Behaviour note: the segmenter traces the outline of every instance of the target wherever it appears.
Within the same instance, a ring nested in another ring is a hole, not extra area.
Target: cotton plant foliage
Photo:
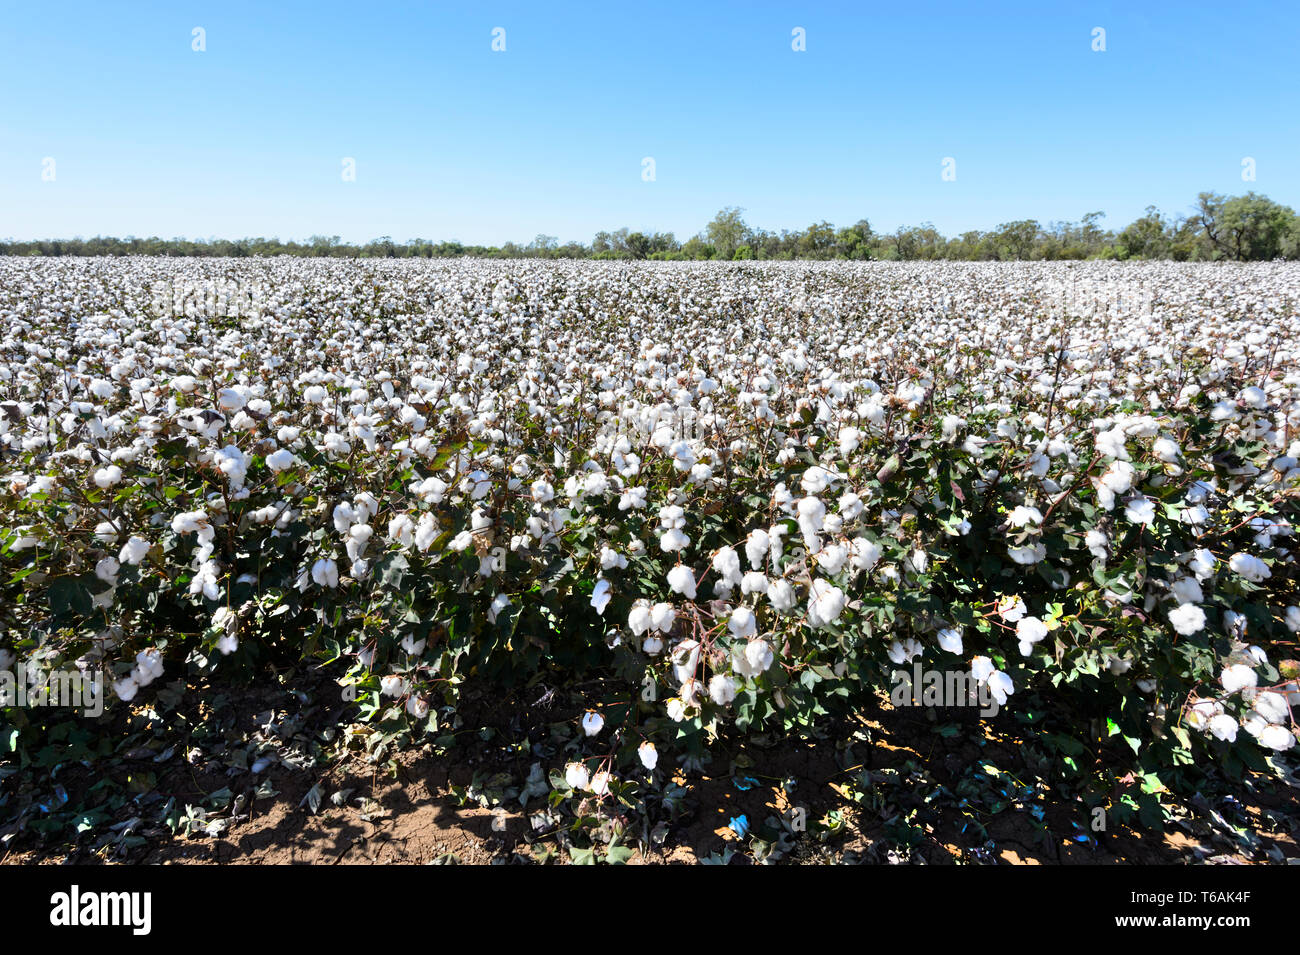
[[[1169,768],[1190,764],[1259,765],[1294,746],[1299,610],[1293,549],[1300,453],[1300,266],[1286,265],[672,263],[0,259],[0,661],[102,672],[108,709],[144,706],[165,682],[257,667],[282,656],[333,663],[369,718],[425,727],[454,705],[463,682],[607,677],[579,720],[581,746],[562,784],[592,792],[704,750],[717,734],[799,731],[877,701],[901,666],[967,673],[1009,712],[1064,738]],[[1083,771],[1067,746],[1062,765]]]

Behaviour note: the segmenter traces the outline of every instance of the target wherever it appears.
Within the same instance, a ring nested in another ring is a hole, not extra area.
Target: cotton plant
[[[1300,473],[1300,336],[1284,303],[1300,292],[1296,266],[1221,268],[1150,263],[1117,277],[1106,264],[862,266],[844,262],[632,268],[605,263],[126,260],[84,261],[0,261],[0,555],[6,612],[0,650],[16,653],[36,633],[56,654],[116,626],[123,636],[98,657],[121,707],[147,704],[160,676],[205,667],[216,674],[255,661],[259,642],[344,663],[348,681],[377,700],[367,718],[425,726],[473,672],[516,679],[545,667],[619,672],[630,707],[588,701],[603,723],[579,723],[586,752],[569,788],[599,799],[725,731],[801,727],[872,700],[899,662],[965,672],[1006,707],[1031,709],[1039,692],[1073,714],[1104,698],[1120,734],[1175,761],[1174,748],[1226,761],[1236,746],[1286,752],[1296,694],[1287,648],[1299,630],[1293,530]],[[258,287],[259,307],[236,324],[188,297],[157,294],[214,280],[217,270]],[[1065,310],[1048,322],[1034,302],[1102,303],[1115,287],[1162,289],[1148,311]],[[146,635],[168,628],[184,631],[161,645]]]

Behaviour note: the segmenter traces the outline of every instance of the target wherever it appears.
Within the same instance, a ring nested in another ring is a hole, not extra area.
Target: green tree
[[[730,259],[736,248],[745,242],[749,230],[742,217],[742,209],[735,207],[725,207],[705,226],[704,237],[716,250],[719,257]]]

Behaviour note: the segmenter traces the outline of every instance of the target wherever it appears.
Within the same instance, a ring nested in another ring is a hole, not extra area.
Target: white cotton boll
[[[266,464],[272,471],[278,473],[294,466],[296,459],[293,453],[287,449],[282,448],[266,456]]]
[[[1176,442],[1167,438],[1158,438],[1153,443],[1152,450],[1156,457],[1163,462],[1172,464],[1177,463],[1181,456],[1181,450]]]
[[[937,637],[940,647],[945,651],[959,655],[963,653],[963,637],[961,629],[957,628],[945,628],[938,631]]]
[[[1295,744],[1295,737],[1291,729],[1287,726],[1273,724],[1262,729],[1257,737],[1260,745],[1278,752],[1291,749]]]
[[[849,555],[849,551],[847,547],[837,544],[831,544],[819,551],[814,557],[818,569],[827,575],[832,576],[839,573],[843,567]]]
[[[421,517],[416,527],[413,539],[415,545],[420,552],[426,552],[439,535],[440,529],[435,516],[430,513],[425,513]]]
[[[337,587],[339,583],[339,577],[337,563],[332,558],[323,558],[314,562],[311,569],[311,575],[314,582],[319,586],[331,588]]]
[[[773,564],[780,559],[783,553],[783,537],[788,531],[787,527],[783,524],[778,524],[770,527],[767,532],[768,540],[768,547],[771,557]]]
[[[1014,693],[1014,683],[1009,675],[1001,671],[995,671],[988,677],[987,684],[998,706],[1005,705],[1008,697]]]
[[[402,640],[400,646],[408,655],[417,657],[423,654],[427,644],[426,639],[418,639],[412,634],[408,634]]]
[[[804,534],[819,532],[823,527],[826,510],[824,503],[815,497],[809,496],[799,500],[796,506],[797,516],[797,522]]]
[[[1170,590],[1180,604],[1193,603],[1199,603],[1203,601],[1204,597],[1201,585],[1194,577],[1184,576],[1173,581],[1170,586]]]
[[[618,552],[606,545],[602,547],[600,558],[600,562],[602,570],[623,569],[627,568],[627,558],[620,554]]]
[[[132,673],[137,682],[144,685],[163,676],[164,672],[164,665],[161,653],[157,648],[149,648],[136,654],[137,669]],[[141,675],[145,676],[143,681]]]
[[[599,734],[603,728],[605,722],[604,718],[599,712],[592,710],[588,710],[583,716],[581,720],[582,728],[586,736],[593,737]]]
[[[1257,693],[1252,701],[1253,709],[1269,722],[1279,724],[1288,723],[1290,718],[1288,703],[1285,694],[1273,691],[1262,691]]]
[[[691,680],[696,671],[701,651],[699,643],[694,640],[685,640],[674,648],[671,655],[674,676],[677,681],[684,683]]]
[[[495,623],[498,617],[511,603],[508,595],[503,593],[495,596],[488,608],[487,615],[489,622]]]
[[[1132,487],[1132,482],[1136,474],[1136,469],[1126,461],[1121,460],[1112,462],[1100,479],[1100,486],[1117,495],[1127,493]]]
[[[770,644],[765,640],[753,639],[747,643],[742,655],[748,671],[747,675],[753,676],[766,671],[771,667],[774,661],[774,652]]]
[[[657,765],[659,756],[656,748],[653,742],[647,740],[641,743],[638,749],[638,756],[643,766],[648,770],[654,770]]]
[[[135,680],[130,676],[125,677],[127,678],[113,682],[113,689],[118,698],[124,702],[128,702],[136,696],[140,687]]]
[[[783,579],[771,580],[768,586],[767,593],[768,599],[773,608],[779,612],[787,612],[796,605],[796,595],[792,586],[789,582]]]
[[[1270,577],[1272,573],[1268,565],[1261,559],[1244,553],[1239,552],[1232,555],[1228,561],[1230,569],[1249,581],[1258,583]]]
[[[667,602],[660,602],[653,605],[650,609],[650,619],[652,628],[664,634],[672,630],[676,617],[676,611],[672,604]]]
[[[1285,616],[1285,624],[1291,632],[1300,632],[1300,606],[1292,606],[1286,607]]]
[[[720,706],[728,705],[734,700],[736,693],[736,682],[732,677],[718,673],[710,679],[708,686],[709,694],[714,703]]]
[[[761,571],[749,571],[744,574],[741,581],[741,589],[742,595],[749,595],[754,594],[765,595],[768,591],[768,579]]]
[[[100,559],[97,563],[95,569],[96,578],[111,584],[116,584],[117,580],[117,576],[120,569],[120,564],[118,560],[110,556]]]
[[[630,610],[628,620],[628,625],[634,635],[639,636],[651,629],[652,623],[649,603],[644,600],[638,600]]]
[[[878,562],[882,553],[881,548],[875,543],[864,537],[857,537],[848,544],[850,568],[855,572],[870,571]]]
[[[220,637],[217,643],[217,649],[223,655],[229,655],[233,653],[238,649],[239,643],[237,635],[232,633],[228,633]]]
[[[390,519],[387,528],[387,538],[390,542],[400,544],[404,549],[412,546],[415,540],[415,530],[416,526],[410,515],[403,513],[397,515]]]
[[[132,535],[119,551],[119,559],[121,563],[133,566],[139,565],[145,558],[151,546],[148,540]]]
[[[1020,651],[1023,656],[1029,656],[1032,651],[1033,645],[1044,639],[1049,631],[1046,624],[1038,618],[1033,616],[1025,616],[1016,623],[1016,633]]]
[[[1105,560],[1108,556],[1108,550],[1109,538],[1102,532],[1094,529],[1088,531],[1085,535],[1085,544],[1093,555],[1095,557],[1100,560]]]
[[[660,549],[666,553],[674,553],[682,551],[689,545],[690,539],[679,529],[673,528],[664,532],[660,538]]]
[[[1039,542],[1023,546],[1008,548],[1008,554],[1015,563],[1022,565],[1031,565],[1042,561],[1046,556],[1046,546]]]
[[[395,698],[403,695],[406,691],[406,682],[400,675],[388,675],[381,678],[381,692],[383,695]]]
[[[892,642],[888,651],[888,656],[891,661],[898,665],[909,663],[923,652],[921,645],[913,637],[900,642],[896,640]]]
[[[234,412],[240,410],[245,406],[246,402],[245,396],[235,389],[231,388],[224,388],[219,391],[217,396],[219,408],[225,412]]]
[[[1128,520],[1138,524],[1149,525],[1154,521],[1156,514],[1154,501],[1144,496],[1140,495],[1131,499],[1126,506],[1125,515]]]
[[[733,547],[725,546],[716,553],[712,560],[712,567],[718,574],[721,581],[728,589],[735,586],[741,582],[740,558]]]
[[[1200,700],[1188,706],[1186,713],[1187,720],[1193,729],[1199,731],[1206,731],[1210,721],[1223,712],[1222,706],[1213,700]]]
[[[1254,688],[1257,684],[1257,676],[1253,669],[1241,664],[1234,664],[1223,669],[1220,675],[1220,681],[1226,693],[1231,694],[1247,688]]]
[[[835,475],[825,469],[814,465],[805,471],[800,480],[801,487],[806,495],[813,496],[818,495],[828,488],[835,479]]]
[[[92,477],[94,485],[102,489],[106,489],[115,485],[122,481],[123,473],[121,468],[116,465],[109,465],[95,471]]]
[[[638,509],[645,508],[647,503],[646,490],[644,487],[631,487],[626,489],[622,492],[618,505],[619,510],[624,511],[631,509]]]
[[[981,684],[985,683],[997,671],[990,658],[976,655],[971,662],[971,677]]]
[[[735,608],[728,617],[728,628],[734,637],[741,638],[747,638],[755,634],[757,629],[756,618],[752,610],[743,606]]]
[[[1248,407],[1256,409],[1261,409],[1267,407],[1268,403],[1267,395],[1264,390],[1256,386],[1248,386],[1241,391],[1238,395],[1238,399]]]
[[[609,790],[611,778],[611,774],[607,771],[600,771],[591,776],[590,791],[597,796],[605,795]]]
[[[1208,731],[1217,738],[1229,743],[1235,742],[1240,724],[1232,717],[1225,714],[1214,716],[1208,723]]]
[[[1043,521],[1043,515],[1039,509],[1031,506],[1019,505],[1008,514],[1007,521],[1012,527],[1021,528],[1031,525],[1041,525]]]
[[[1212,575],[1217,564],[1217,558],[1208,550],[1202,548],[1193,551],[1187,566],[1191,569],[1198,580],[1206,580]]]
[[[664,642],[662,638],[656,634],[650,634],[643,639],[642,649],[647,655],[655,656],[662,652],[664,646]]]
[[[595,609],[598,614],[603,615],[606,608],[612,597],[612,590],[611,585],[607,579],[599,578],[594,586],[592,595],[590,599],[590,605]]]
[[[1169,621],[1178,633],[1185,636],[1190,636],[1205,628],[1206,616],[1203,610],[1196,603],[1188,602],[1180,605],[1169,613]]]
[[[1027,608],[1020,596],[1002,596],[996,606],[996,610],[1005,621],[1012,623],[1019,621],[1027,614]]]
[[[846,598],[843,591],[821,578],[815,578],[812,583],[809,591],[808,614],[808,624],[816,629],[826,626],[838,620],[846,605]]]
[[[427,717],[430,709],[429,701],[422,695],[413,694],[406,700],[405,709],[409,715],[418,720],[422,720]]]
[[[345,548],[350,560],[358,561],[363,555],[373,534],[373,529],[367,524],[355,524],[348,530]]]
[[[590,783],[590,773],[587,767],[579,762],[571,762],[566,765],[565,781],[571,789],[581,791],[588,790]]]
[[[690,600],[694,600],[696,596],[696,581],[693,573],[690,568],[684,565],[677,564],[667,573],[667,580],[673,592],[681,594]]]
[[[1101,455],[1126,461],[1130,458],[1125,445],[1127,436],[1122,428],[1114,428],[1100,433],[1095,438],[1096,449]]]

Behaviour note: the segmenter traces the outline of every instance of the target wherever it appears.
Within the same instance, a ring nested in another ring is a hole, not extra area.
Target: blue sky
[[[929,220],[947,235],[1015,219],[1072,220],[1102,209],[1107,227],[1123,226],[1151,203],[1170,213],[1187,213],[1198,191],[1259,192],[1300,208],[1300,121],[1296,59],[1300,6],[1293,2],[1219,3],[718,3],[561,4],[332,2],[290,3],[4,3],[0,20],[0,237],[29,238],[111,235],[210,237],[339,235],[346,241],[420,237],[492,244],[547,234],[589,242],[596,230],[624,227],[692,235],[722,206],[741,206],[749,223],[775,230],[868,218],[879,231]],[[1256,159],[1257,181],[1242,182],[1242,157]],[[956,159],[956,181],[941,181],[942,158]],[[491,51],[493,27],[505,28],[506,52]],[[1106,52],[1091,50],[1093,27],[1106,29]],[[356,182],[342,181],[342,158],[356,159]],[[806,30],[806,52],[791,50],[793,28]],[[206,51],[192,51],[192,28],[206,31]],[[642,158],[655,158],[655,182],[642,180]],[[55,181],[41,180],[44,158],[54,158]]]

